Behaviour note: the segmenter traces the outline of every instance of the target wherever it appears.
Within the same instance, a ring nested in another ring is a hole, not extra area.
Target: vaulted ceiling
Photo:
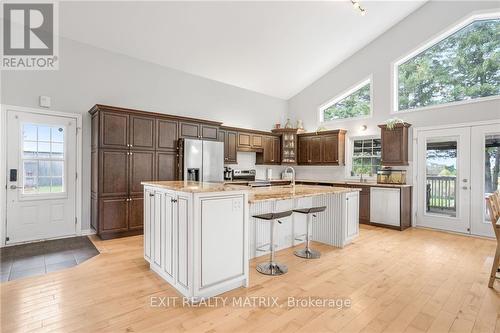
[[[213,2],[209,1],[193,2],[92,2],[60,2],[60,34],[71,39],[147,61],[250,90],[284,99],[290,98],[360,49],[422,5],[425,1],[360,1],[367,10],[367,16],[362,16],[354,9],[349,0],[314,2],[307,1],[295,2]]]

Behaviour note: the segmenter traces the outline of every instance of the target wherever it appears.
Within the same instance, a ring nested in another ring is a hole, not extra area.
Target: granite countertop
[[[253,203],[265,201],[282,200],[294,199],[297,198],[314,196],[328,194],[337,194],[360,191],[360,189],[337,187],[313,185],[297,185],[294,187],[290,185],[286,186],[262,187],[249,189],[249,202]]]
[[[217,183],[186,181],[146,181],[141,183],[142,185],[182,192],[195,193],[222,192],[223,191],[246,191],[249,195],[249,202],[252,203],[264,201],[281,200],[285,200],[327,194],[335,194],[346,193],[356,191],[360,191],[360,189],[328,186],[312,185],[297,185],[294,187],[290,185],[283,186],[261,187],[252,188],[244,185]]]
[[[226,191],[230,191],[245,190],[248,188],[246,186],[226,185],[222,182],[216,182],[212,183],[208,182],[184,181],[146,181],[141,183],[142,185],[147,186],[151,186],[159,188],[172,190],[181,192],[196,193],[217,192]]]
[[[309,183],[313,183],[332,184],[341,184],[358,186],[362,186],[385,187],[395,188],[408,187],[412,187],[412,185],[408,184],[380,184],[372,181],[366,182],[362,182],[351,180],[341,180],[337,181],[331,180],[312,180],[296,179],[296,182]]]

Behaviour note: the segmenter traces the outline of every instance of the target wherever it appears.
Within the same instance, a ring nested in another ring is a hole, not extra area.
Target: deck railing
[[[444,210],[446,211],[450,210],[454,211],[456,208],[456,176],[427,176],[427,211],[440,211]]]

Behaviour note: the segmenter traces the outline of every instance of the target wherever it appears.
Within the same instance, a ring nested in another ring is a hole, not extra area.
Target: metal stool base
[[[307,259],[315,259],[320,258],[321,254],[320,252],[312,249],[301,249],[303,250],[298,250],[294,251],[295,256],[296,256]]]
[[[267,275],[275,276],[282,275],[286,273],[287,273],[288,269],[286,265],[278,263],[274,263],[274,264],[267,262],[269,263],[262,263],[257,265],[256,269],[259,273]]]

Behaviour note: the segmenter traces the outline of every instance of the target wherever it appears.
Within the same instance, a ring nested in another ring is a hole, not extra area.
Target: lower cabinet
[[[117,233],[130,232],[131,234],[136,231],[140,232],[143,227],[143,197],[107,197],[99,199],[99,208],[98,212],[99,216],[99,236],[104,239],[115,237]]]
[[[144,194],[144,259],[150,263],[150,268],[185,296],[194,300],[200,297],[210,297],[246,284],[248,275],[247,230],[247,220],[248,200],[245,193],[215,195],[208,193],[198,194],[179,192],[146,186]],[[221,216],[220,211],[227,212]]]
[[[344,237],[346,242],[350,242],[351,240],[359,235],[359,199],[360,197],[358,192],[350,192],[345,194],[345,199],[344,220],[346,225]]]
[[[373,223],[394,226],[399,228],[401,224],[400,221],[400,189],[394,188],[372,187],[370,195],[371,196],[370,205],[370,221]]]

